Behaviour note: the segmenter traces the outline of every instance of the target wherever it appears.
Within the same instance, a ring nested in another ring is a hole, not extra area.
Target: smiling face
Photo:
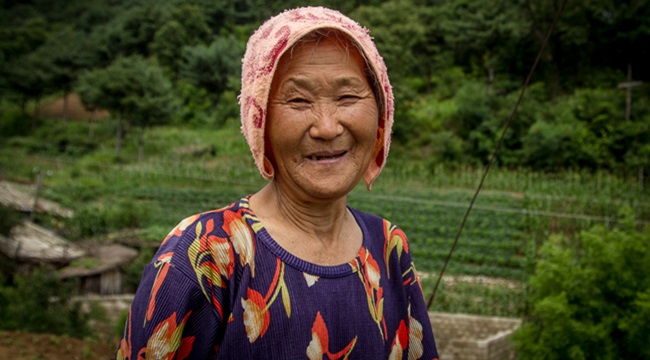
[[[337,38],[325,37],[318,41],[302,43],[286,52],[280,60],[273,81],[269,99],[266,135],[267,153],[275,169],[274,181],[283,191],[297,196],[301,199],[309,201],[341,198],[354,188],[367,169],[373,157],[378,127],[379,114],[376,100],[366,74],[364,60],[356,48]]]

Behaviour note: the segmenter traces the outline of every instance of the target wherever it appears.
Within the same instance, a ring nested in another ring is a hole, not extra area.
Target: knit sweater
[[[404,232],[384,219],[350,208],[363,234],[363,243],[356,257],[347,263],[335,266],[320,266],[295,257],[276,243],[249,207],[246,197],[224,208],[192,216],[182,221],[164,240],[154,258],[146,267],[131,308],[116,359],[311,359],[434,359],[438,356],[420,284]]]

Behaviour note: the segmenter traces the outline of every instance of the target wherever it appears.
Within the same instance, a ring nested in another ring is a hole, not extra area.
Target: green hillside
[[[0,3],[0,179],[34,186],[42,174],[40,195],[75,211],[70,219],[37,213],[34,221],[73,242],[126,244],[139,250],[141,255],[126,268],[128,288],[135,289],[143,266],[164,236],[184,217],[226,205],[261,188],[266,183],[258,173],[238,125],[241,60],[247,38],[268,16],[299,5],[322,5],[337,9],[369,28],[388,67],[395,96],[395,121],[390,158],[370,193],[360,184],[349,196],[350,206],[385,217],[405,230],[426,294],[431,294],[487,162],[559,6],[559,2],[496,0],[288,1],[74,0],[66,1],[4,1]],[[565,358],[591,358],[589,351],[601,350],[592,339],[613,339],[602,354],[627,354],[621,358],[648,358],[647,338],[650,315],[650,282],[645,274],[650,213],[650,21],[650,0],[628,1],[596,0],[587,2],[569,1],[549,42],[455,249],[431,310],[522,317],[530,325],[520,348],[548,359],[546,342],[567,350]],[[66,323],[51,314],[50,298],[70,299],[74,287],[61,285],[50,268],[26,275],[17,264],[2,257],[0,267],[0,313],[16,315],[0,322],[0,329],[42,331],[88,336],[87,318],[73,311]],[[39,329],[26,329],[27,321],[15,314],[45,318]],[[554,340],[587,338],[579,345]],[[34,302],[23,302],[24,295],[35,292]]]

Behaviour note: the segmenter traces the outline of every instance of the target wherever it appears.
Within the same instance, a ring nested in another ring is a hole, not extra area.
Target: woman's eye
[[[294,104],[305,104],[309,102],[306,99],[302,98],[291,98],[293,99],[289,99],[288,102]]]
[[[340,102],[353,102],[359,99],[359,97],[355,95],[342,95],[344,96],[340,96],[339,99]]]

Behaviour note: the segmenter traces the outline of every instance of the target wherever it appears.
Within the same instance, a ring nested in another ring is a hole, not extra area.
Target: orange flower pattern
[[[241,300],[244,313],[244,322],[246,333],[250,343],[255,342],[259,336],[263,336],[268,328],[270,320],[269,308],[276,299],[280,292],[287,318],[291,317],[291,310],[289,293],[283,277],[284,271],[284,264],[277,258],[277,266],[273,281],[266,296],[263,299],[260,293],[249,288],[247,291],[247,299],[242,298]]]
[[[148,340],[146,350],[147,358],[158,359],[185,359],[189,354],[194,340],[194,336],[186,337],[182,337],[184,326],[192,312],[190,310],[180,324],[176,324],[176,313],[173,314],[158,325],[154,330],[152,335]]]
[[[409,337],[408,333],[409,331],[406,326],[403,320],[402,320],[397,330],[391,346],[391,351],[388,358],[389,360],[402,359],[403,357],[404,350],[409,344]]]
[[[402,253],[409,253],[408,244],[406,240],[406,237],[403,231],[394,225],[389,222],[385,221],[384,224],[384,237],[385,241],[384,252],[384,259],[385,263],[389,263],[389,258],[394,250],[397,250],[396,253],[398,260],[401,258]],[[386,275],[390,278],[390,272]]]
[[[409,305],[409,348],[408,359],[420,359],[424,353],[423,342],[424,336],[422,324],[415,318],[410,315],[411,307]]]
[[[268,358],[344,359],[357,357],[403,359],[437,359],[437,353],[419,280],[409,250],[407,239],[401,229],[381,218],[351,209],[363,231],[364,241],[355,259],[337,266],[319,266],[297,258],[280,247],[267,232],[244,198],[224,208],[189,217],[172,230],[162,243],[158,252],[146,268],[131,308],[115,359],[164,359],[213,358],[217,359]]]
[[[145,325],[147,320],[151,320],[155,307],[155,303],[156,297],[161,285],[165,279],[166,276],[169,269],[171,257],[174,253],[165,253],[158,257],[157,261],[154,262],[154,267],[158,269],[154,280],[154,284],[151,290],[147,315],[145,319]]]
[[[373,259],[372,254],[362,247],[360,251],[358,259],[353,260],[350,264],[354,272],[356,272],[361,280],[365,290],[369,311],[372,318],[377,325],[382,337],[384,337],[386,324],[383,318],[384,311],[383,306],[384,302],[383,295],[383,287],[380,286],[381,275],[378,263]]]
[[[347,358],[353,349],[358,337],[355,336],[345,348],[336,353],[331,353],[329,350],[329,332],[320,312],[318,312],[312,328],[312,339],[307,349],[306,354],[310,360],[321,359],[325,356],[331,360]]]

